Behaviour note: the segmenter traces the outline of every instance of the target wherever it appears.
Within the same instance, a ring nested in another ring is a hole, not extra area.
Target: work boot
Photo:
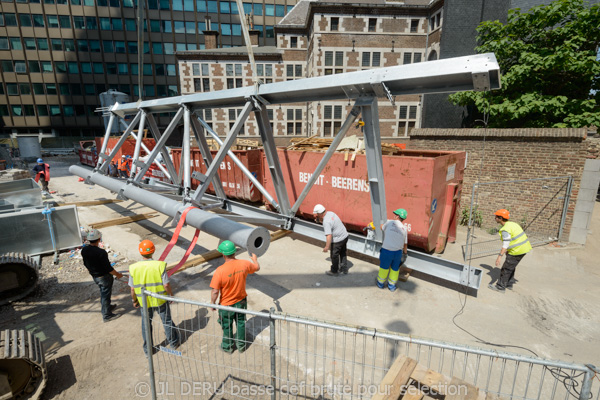
[[[348,268],[346,267],[347,268],[342,268],[341,271],[344,275],[348,274]]]
[[[103,320],[105,323],[116,319],[120,317],[122,315],[120,314],[110,314],[109,316],[103,319]]]
[[[326,275],[333,276],[339,276],[339,272],[334,272],[330,270],[328,270],[327,272],[326,270]]]
[[[490,289],[500,293],[505,293],[505,288],[497,285],[489,284],[488,287]]]
[[[397,288],[396,285],[388,284],[388,289],[392,292],[396,291]]]
[[[117,305],[115,304],[111,304],[109,308],[109,312],[112,313],[117,307]]]
[[[384,283],[378,282],[380,281],[376,280],[376,284],[378,288],[383,289],[384,289],[385,285],[384,287]]]

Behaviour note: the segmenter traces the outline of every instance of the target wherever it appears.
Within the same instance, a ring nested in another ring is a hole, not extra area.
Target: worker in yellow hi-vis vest
[[[496,291],[504,293],[506,289],[512,290],[513,286],[516,281],[514,277],[516,268],[525,255],[532,249],[532,247],[527,236],[519,224],[509,221],[510,215],[509,211],[505,209],[500,209],[494,213],[496,222],[502,225],[499,232],[503,245],[495,264],[498,268],[501,262],[502,258],[506,253],[506,259],[501,269],[500,276],[495,285],[490,284],[489,288]]]
[[[163,261],[156,261],[152,259],[155,249],[153,242],[149,240],[143,240],[139,246],[140,253],[144,259],[143,261],[130,265],[129,270],[130,275],[129,284],[134,307],[139,309],[142,298],[141,290],[144,288],[148,291],[158,294],[172,296],[172,292],[166,269],[167,263]],[[179,335],[177,329],[172,321],[170,307],[167,301],[153,297],[147,295],[147,303],[149,316],[151,320],[155,310],[158,313],[163,323],[167,340],[170,348],[174,350],[178,348],[179,344]],[[148,351],[146,342],[145,325],[142,318],[142,333],[144,340],[144,351],[148,357]]]

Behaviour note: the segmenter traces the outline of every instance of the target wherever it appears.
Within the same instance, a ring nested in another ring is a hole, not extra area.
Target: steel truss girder
[[[480,286],[483,274],[481,269],[459,263],[409,249],[405,267],[428,275],[437,277],[449,282],[477,290]],[[349,250],[371,257],[378,258],[382,243],[350,232],[347,246]],[[277,218],[279,214],[229,200],[225,200],[225,210],[253,219],[270,218]],[[294,232],[320,241],[324,239],[322,225],[300,219],[294,217],[291,229]],[[214,198],[213,196],[205,195],[206,199]]]
[[[237,245],[246,249],[250,252],[259,256],[265,253],[270,243],[270,236],[268,230],[263,227],[250,227],[209,212],[194,208],[187,213],[185,220],[187,224],[219,238],[230,240]],[[82,167],[74,165],[68,169],[72,174],[82,177],[88,181],[120,194],[124,197],[145,205],[173,218],[178,219],[182,213],[189,205],[134,186],[129,182],[120,181]]]

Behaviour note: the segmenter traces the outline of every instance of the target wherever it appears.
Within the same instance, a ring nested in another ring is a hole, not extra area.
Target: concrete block
[[[588,231],[587,229],[579,228],[572,227],[570,231],[569,240],[569,242],[585,245],[587,239]]]
[[[577,199],[577,202],[582,201],[595,201],[597,193],[597,188],[595,189],[580,189],[579,192]]]
[[[590,201],[578,200],[575,208],[575,212],[583,212],[592,213],[596,202],[594,201]]]
[[[581,189],[593,189],[597,190],[600,183],[600,172],[593,172],[585,171],[582,175],[580,186]]]
[[[600,172],[600,159],[587,159],[584,165],[584,171],[599,172]]]
[[[573,227],[582,228],[583,228],[587,229],[591,215],[591,213],[587,212],[581,212],[575,211],[573,221]]]

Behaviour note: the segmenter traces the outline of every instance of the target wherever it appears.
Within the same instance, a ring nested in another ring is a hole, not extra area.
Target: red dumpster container
[[[230,198],[243,200],[251,202],[258,202],[262,200],[262,195],[254,186],[254,185],[235,163],[227,155],[221,164],[218,173],[226,194]],[[233,150],[234,154],[253,175],[260,183],[262,180],[262,149],[253,149],[251,150]],[[206,173],[207,169],[202,158],[199,148],[191,148],[191,158],[192,170]],[[178,172],[180,167],[181,149],[172,149],[172,154],[175,167]],[[200,182],[192,178],[192,188],[197,188]],[[214,189],[211,183],[208,192],[215,194]],[[213,157],[217,155],[217,150],[211,151]]]
[[[406,222],[409,232],[409,245],[429,251],[435,250],[439,252],[443,250],[448,238],[451,242],[455,238],[458,203],[460,198],[466,153],[462,152],[418,151],[406,150],[401,155],[389,156],[382,156],[386,192],[387,214],[390,219],[394,209],[405,208],[408,213]],[[371,207],[366,160],[366,155],[357,155],[354,161],[345,161],[343,153],[335,153],[300,207],[298,215],[309,219],[313,219],[312,212],[315,204],[320,203],[340,217],[348,229],[359,232],[372,220]],[[292,151],[277,149],[291,204],[294,204],[322,157],[323,153]],[[265,177],[265,187],[271,193],[275,193],[267,167],[267,162],[263,162],[263,173]]]
[[[97,163],[98,158],[97,154],[95,150],[85,150],[79,149],[78,151],[81,164],[90,166],[95,167]]]
[[[112,160],[116,160],[123,155],[133,156],[134,154],[136,141],[132,138],[128,138],[123,144]],[[119,141],[121,137],[109,137],[108,142],[106,150],[106,154],[110,154]],[[152,138],[141,139],[142,141],[147,147],[151,151],[155,148],[155,140]],[[102,148],[102,144],[103,138],[95,138],[96,146],[97,152]],[[148,154],[141,148],[140,156],[144,156]]]

